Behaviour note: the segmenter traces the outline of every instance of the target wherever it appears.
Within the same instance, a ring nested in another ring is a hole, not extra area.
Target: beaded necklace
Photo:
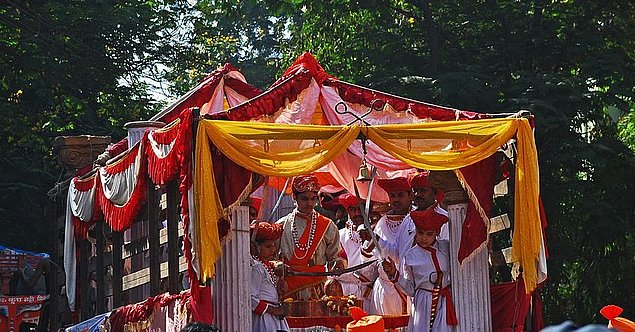
[[[292,220],[292,234],[295,247],[300,251],[304,252],[304,254],[301,258],[297,255],[294,249],[294,256],[298,259],[303,259],[307,256],[309,251],[308,249],[312,246],[317,225],[317,215],[315,211],[311,211],[311,219],[309,222],[311,223],[309,232],[309,236],[308,240],[306,244],[300,243],[299,236],[296,224],[295,219],[298,214],[297,208],[293,213]]]
[[[361,243],[362,239],[360,237],[358,232],[354,231],[353,230],[353,224],[351,220],[347,221],[346,225],[348,236],[349,238],[355,242],[358,246],[362,244]]]
[[[391,232],[391,233],[396,234],[398,230],[398,228],[402,223],[404,219],[403,218],[397,221],[392,221],[390,218],[394,216],[389,216],[387,215],[385,221],[386,219],[386,224]]]
[[[273,263],[270,261],[263,261],[259,256],[253,255],[252,256],[253,259],[260,262],[265,268],[269,275],[271,280],[274,285],[277,285],[278,281],[278,276],[275,274],[274,269]]]

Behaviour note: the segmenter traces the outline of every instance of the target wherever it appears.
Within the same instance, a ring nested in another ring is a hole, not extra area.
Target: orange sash
[[[331,221],[318,213],[316,219],[316,227],[313,241],[310,247],[305,251],[298,249],[294,244],[294,251],[292,257],[286,262],[292,271],[303,272],[325,272],[325,266],[321,265],[309,266],[309,263],[315,253],[318,246],[325,234]],[[292,293],[314,286],[326,281],[326,277],[300,276],[288,276],[286,279],[288,289],[284,297],[286,297]],[[299,243],[304,245],[308,244],[311,226],[312,224],[308,223],[299,239]]]

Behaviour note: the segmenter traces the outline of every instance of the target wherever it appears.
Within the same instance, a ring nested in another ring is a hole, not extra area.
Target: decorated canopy
[[[249,86],[242,75],[228,65],[210,75],[185,96],[152,119],[170,122],[165,128],[147,132],[141,141],[92,175],[73,179],[68,194],[67,232],[66,247],[69,254],[73,249],[73,236],[82,236],[94,218],[101,213],[114,230],[121,231],[129,228],[145,198],[146,173],[154,184],[163,184],[178,179],[182,195],[181,212],[187,231],[185,245],[193,287],[197,287],[196,278],[206,280],[214,275],[214,264],[221,254],[221,242],[229,231],[228,212],[247,198],[256,184],[251,181],[251,172],[271,177],[288,177],[320,170],[329,172],[338,184],[352,192],[354,177],[362,158],[377,168],[379,177],[420,169],[454,171],[471,198],[463,228],[459,260],[467,259],[477,248],[486,244],[492,203],[493,185],[493,154],[512,139],[516,141],[518,152],[516,161],[515,222],[513,242],[513,260],[522,267],[528,293],[547,275],[544,257],[543,225],[539,212],[539,184],[537,155],[530,119],[518,117],[502,118],[433,105],[353,85],[328,75],[310,54],[304,53],[265,93]],[[194,142],[191,106],[200,108],[205,118],[198,122],[194,162],[192,158]],[[65,254],[67,271],[74,271],[74,255]],[[69,303],[74,303],[74,282],[67,280]],[[378,189],[371,194],[374,200],[386,200],[385,193]],[[369,110],[374,100],[380,100],[380,108]],[[366,196],[367,188],[361,185],[362,196]],[[366,113],[363,121],[357,120]]]

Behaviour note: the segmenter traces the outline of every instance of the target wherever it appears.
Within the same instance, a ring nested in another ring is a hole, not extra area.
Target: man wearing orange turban
[[[296,203],[296,208],[288,215],[276,222],[282,226],[283,231],[280,243],[280,256],[292,271],[305,272],[324,272],[327,266],[340,269],[343,265],[341,258],[338,255],[340,248],[339,234],[337,226],[329,219],[316,212],[314,208],[319,202],[319,195],[320,186],[317,178],[313,175],[303,175],[295,178],[292,183],[293,197]],[[325,277],[299,276],[287,276],[288,291],[284,296],[301,300],[316,299],[322,296]]]

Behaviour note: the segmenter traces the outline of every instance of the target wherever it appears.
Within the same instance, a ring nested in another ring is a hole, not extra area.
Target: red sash
[[[316,219],[316,227],[313,241],[310,247],[305,251],[298,249],[294,244],[294,251],[292,255],[286,263],[292,271],[305,272],[325,272],[325,266],[321,265],[309,266],[309,262],[312,258],[319,244],[322,240],[330,224],[330,220],[316,212],[313,212],[317,214]],[[286,279],[288,289],[284,297],[296,292],[319,284],[326,281],[326,277],[298,276],[288,276]],[[309,221],[298,241],[302,245],[308,244],[311,226]]]

